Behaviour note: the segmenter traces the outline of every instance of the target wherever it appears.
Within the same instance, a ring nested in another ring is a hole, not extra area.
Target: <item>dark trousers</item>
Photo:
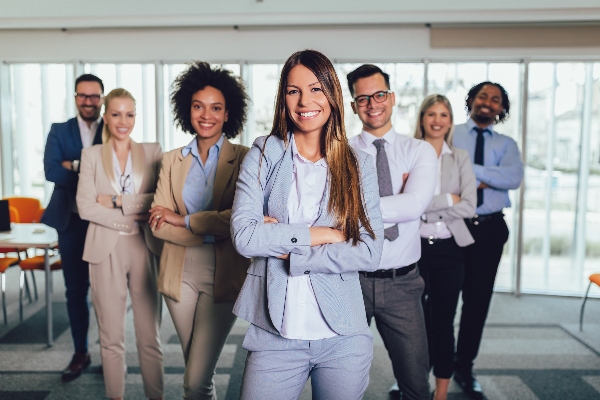
[[[465,254],[466,258],[462,297],[463,301],[462,312],[458,337],[454,369],[460,371],[467,372],[471,371],[480,346],[483,330],[487,316],[492,295],[496,275],[504,245],[508,238],[509,232],[505,220],[501,217],[482,222],[477,225],[467,223],[468,228],[476,243],[465,248]]]
[[[428,379],[429,371],[426,332],[421,301],[424,285],[417,268],[406,275],[392,278],[382,278],[359,276],[364,299],[367,319],[369,326],[373,316],[391,360],[395,377],[402,392],[405,400],[429,399],[429,388]]]
[[[454,328],[454,320],[458,301],[463,282],[465,255],[464,249],[458,246],[453,238],[431,241],[425,239],[421,239],[422,256],[419,262],[419,271],[425,283],[425,288],[422,299],[426,325],[430,364],[436,377],[448,380],[452,376],[455,347]]]
[[[69,224],[66,230],[59,233],[59,244],[66,290],[67,307],[71,330],[75,351],[79,353],[88,353],[88,346],[89,313],[88,294],[90,284],[88,263],[82,260],[84,245],[88,226],[88,222],[81,219],[78,214],[72,212]]]

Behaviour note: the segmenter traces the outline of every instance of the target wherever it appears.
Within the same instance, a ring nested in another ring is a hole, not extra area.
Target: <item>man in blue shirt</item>
[[[454,365],[454,379],[466,393],[475,399],[484,399],[482,388],[472,371],[473,364],[478,352],[493,290],[494,282],[504,246],[509,234],[502,211],[504,207],[511,207],[508,191],[519,187],[523,177],[523,163],[516,142],[512,139],[495,131],[495,124],[505,121],[508,116],[510,105],[507,93],[499,83],[483,82],[470,89],[466,102],[470,118],[466,123],[455,127],[453,146],[468,151],[477,180],[477,207],[475,217],[466,220],[470,232],[476,242],[466,248],[465,274],[462,291],[463,304]]]

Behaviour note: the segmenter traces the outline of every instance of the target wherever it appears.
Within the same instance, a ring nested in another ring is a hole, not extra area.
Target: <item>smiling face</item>
[[[381,137],[392,128],[391,116],[395,102],[395,94],[391,93],[387,95],[386,100],[380,103],[371,98],[366,106],[359,106],[353,101],[351,105],[354,112],[359,118],[363,124],[363,129],[377,137]],[[371,96],[376,92],[388,90],[384,77],[379,72],[371,76],[358,79],[354,84],[354,89],[355,97],[366,95]]]
[[[191,114],[190,112],[191,123],[197,135],[198,140],[203,142],[211,146],[219,140],[223,132],[223,125],[228,119],[228,113],[226,109],[226,101],[221,91],[211,86],[207,86],[193,94],[191,104]]]
[[[421,119],[421,126],[423,130],[425,140],[444,139],[451,129],[453,123],[451,114],[446,106],[442,103],[438,102],[429,107],[424,113]]]
[[[295,126],[292,133],[313,134],[320,134],[324,126],[327,122],[331,114],[331,107],[322,89],[322,85],[312,71],[303,65],[297,65],[291,69],[287,77],[287,85],[285,89],[285,102],[287,114]]]
[[[102,96],[102,88],[98,82],[92,81],[80,81],[76,87],[76,94],[80,95],[75,97],[76,106],[80,116],[84,121],[93,122],[99,119],[102,102],[101,98]],[[97,96],[97,98],[93,100],[90,96]]]
[[[503,111],[502,96],[500,89],[497,86],[488,84],[483,86],[472,101],[471,104],[471,117],[476,124],[482,127],[485,127],[495,122],[498,115]]]
[[[121,141],[128,140],[129,136],[133,129],[135,124],[135,118],[136,114],[134,101],[128,97],[117,97],[110,100],[107,105],[103,118],[112,139],[113,140]]]

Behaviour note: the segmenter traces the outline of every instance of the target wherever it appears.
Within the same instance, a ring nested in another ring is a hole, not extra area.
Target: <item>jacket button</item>
[[[310,274],[310,272],[311,271],[308,270],[304,271],[304,274]]]
[[[295,237],[291,239],[292,244],[293,243],[296,243],[297,241],[297,240]]]

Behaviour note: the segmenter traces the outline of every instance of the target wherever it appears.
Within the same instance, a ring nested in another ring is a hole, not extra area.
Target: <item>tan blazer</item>
[[[110,142],[102,145],[96,145],[82,150],[79,181],[76,198],[79,214],[82,219],[90,221],[87,233],[83,255],[83,259],[90,263],[97,264],[105,260],[113,250],[119,237],[119,232],[130,232],[134,229],[135,215],[148,212],[153,199],[159,172],[162,154],[161,148],[158,143],[137,143],[131,140],[131,151],[135,194],[126,194],[122,196],[122,208],[112,209],[96,203],[97,194],[114,195],[119,195],[121,190],[114,173],[113,158]],[[147,246],[155,255],[160,256],[163,242],[153,236],[147,222],[140,222],[140,228],[143,232]]]
[[[153,231],[155,236],[166,241],[161,258],[158,285],[159,291],[175,300],[180,302],[182,278],[186,247],[203,245],[204,234],[215,235],[215,257],[216,261],[214,283],[214,303],[235,301],[245,279],[250,260],[239,255],[234,249],[230,235],[230,219],[237,181],[242,161],[248,151],[248,147],[232,144],[225,138],[218,160],[213,193],[213,211],[201,211],[190,216],[190,225],[191,231],[186,228],[165,224],[159,229]],[[153,204],[165,207],[183,216],[188,215],[182,195],[185,182],[193,160],[191,153],[183,158],[182,147],[164,154],[158,185]]]

